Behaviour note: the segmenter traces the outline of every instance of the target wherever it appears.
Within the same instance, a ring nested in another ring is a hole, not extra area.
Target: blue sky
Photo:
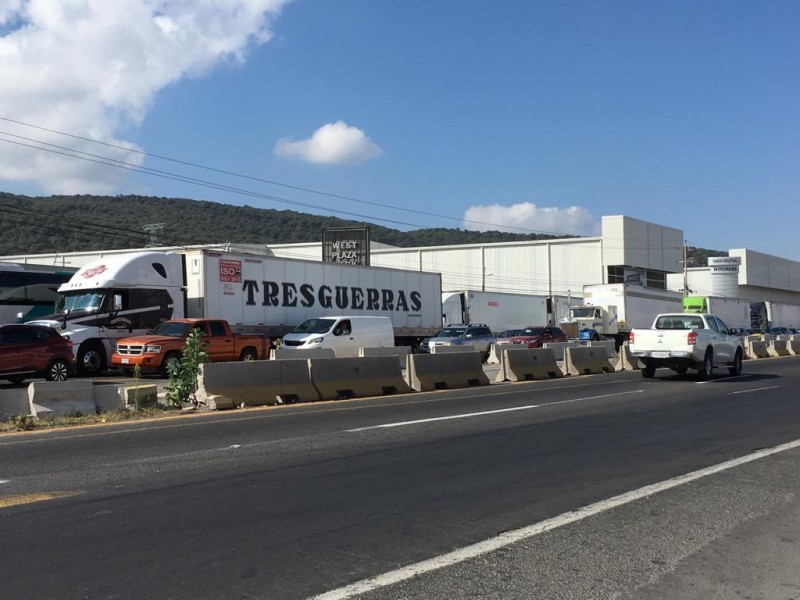
[[[622,214],[682,229],[689,244],[722,250],[743,247],[800,260],[800,35],[800,4],[794,1],[558,1],[220,0],[201,3],[184,0],[0,0],[0,163],[0,190],[25,194],[76,193],[139,194],[188,198],[357,218],[405,230],[435,226],[596,235],[602,215]],[[43,142],[128,163],[243,191],[238,192],[131,172],[30,147]],[[158,159],[154,155],[211,167],[214,171]],[[100,145],[53,131],[104,142]]]

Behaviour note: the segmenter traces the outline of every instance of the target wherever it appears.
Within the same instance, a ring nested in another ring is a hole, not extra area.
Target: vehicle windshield
[[[156,326],[149,334],[181,338],[187,334],[191,325],[190,323],[176,322],[163,322]]]
[[[335,323],[337,319],[325,318],[318,318],[316,319],[307,319],[293,330],[293,333],[325,333],[329,332]]]
[[[542,327],[529,327],[525,329],[520,335],[525,336],[538,336],[543,334],[544,328]]]
[[[579,308],[570,308],[570,317],[574,319],[581,318],[594,318],[595,314],[595,307],[583,307]]]
[[[657,319],[655,327],[657,329],[675,329],[679,330],[698,329],[703,329],[704,327],[702,319],[698,317],[684,316],[662,316]]]
[[[103,304],[105,293],[93,292],[82,293],[63,295],[56,301],[55,309],[57,313],[62,313],[66,310],[73,312],[78,310],[91,311],[98,311]]]
[[[443,337],[456,338],[462,336],[467,329],[463,327],[445,327],[434,337]]]

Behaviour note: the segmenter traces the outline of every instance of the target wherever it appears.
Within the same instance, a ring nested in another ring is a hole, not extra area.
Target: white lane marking
[[[767,386],[769,387],[754,388],[730,392],[729,395],[739,394],[746,393],[761,391],[781,388],[783,386]]]
[[[315,596],[312,600],[343,600],[381,588],[396,584],[414,577],[478,557],[557,528],[573,523],[635,501],[747,463],[789,450],[800,448],[800,439],[771,448],[759,450],[747,455],[679,476],[665,481],[650,485],[597,502],[520,529],[506,532],[494,537],[440,556],[416,563]]]
[[[0,480],[0,484],[3,484],[11,482],[8,480]]]
[[[391,428],[440,421],[468,418],[516,411],[547,407],[556,405],[588,400],[611,397],[643,392],[645,390],[634,390],[632,391],[586,397],[554,402],[545,404],[526,405],[524,406],[462,414],[400,422],[389,423],[346,430],[345,431],[349,433],[360,432],[374,429]]]

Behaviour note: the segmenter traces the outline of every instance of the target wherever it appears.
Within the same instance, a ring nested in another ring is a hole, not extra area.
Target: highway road
[[[40,598],[79,599],[279,599],[598,598],[800,598],[800,445],[800,363],[791,358],[745,362],[745,373],[736,379],[720,375],[705,384],[661,370],[652,381],[632,372],[387,397],[256,409],[122,424],[0,435],[0,595],[4,600]]]

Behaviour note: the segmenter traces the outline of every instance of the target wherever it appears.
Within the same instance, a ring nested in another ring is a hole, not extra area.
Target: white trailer
[[[782,303],[770,301],[765,301],[768,325],[768,327],[783,327],[796,328],[800,327],[800,305]]]
[[[454,291],[442,293],[442,316],[443,324],[485,324],[495,333],[510,329],[521,329],[529,326],[546,325],[548,321],[547,299],[543,296],[481,291]]]
[[[688,296],[683,299],[684,307],[684,312],[701,313],[711,313],[720,318],[728,328],[744,329],[751,327],[751,309],[749,300],[708,296]]]
[[[636,285],[619,283],[621,284],[600,284],[583,286],[583,304],[571,307],[569,316],[560,323],[570,337],[588,340],[606,338],[613,338],[619,346],[627,339],[632,328],[649,328],[657,314],[682,311],[682,293]]]
[[[56,312],[38,321],[55,327],[72,340],[81,374],[93,375],[105,369],[117,339],[143,334],[163,320],[184,317],[218,318],[227,320],[236,332],[259,332],[274,337],[280,337],[308,318],[333,315],[387,316],[391,319],[397,344],[413,345],[435,333],[441,326],[441,275],[433,273],[316,262],[252,254],[222,252],[203,249],[178,252],[142,252],[114,255],[87,264],[58,290],[61,295],[56,305]]]

